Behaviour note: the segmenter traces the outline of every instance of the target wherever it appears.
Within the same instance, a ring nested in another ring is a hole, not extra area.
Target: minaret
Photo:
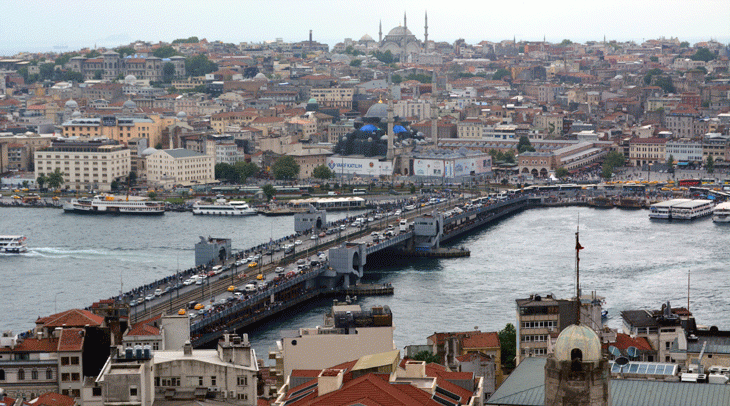
[[[382,43],[382,20],[380,20],[379,27],[379,43]]]
[[[407,22],[406,13],[404,10],[404,28],[408,29],[407,28]]]
[[[391,74],[389,72],[388,77],[388,93],[387,116],[387,153],[386,158],[388,161],[392,161],[394,157],[394,118],[392,84],[391,78]]]
[[[431,101],[431,133],[435,148],[437,148],[438,142],[438,129],[437,125],[438,117],[438,110],[436,94],[437,93],[436,76],[436,69],[434,68],[432,72],[432,78]]]
[[[424,53],[428,51],[428,27],[427,14],[427,10],[425,13],[425,24],[424,29],[425,27],[424,40]]]

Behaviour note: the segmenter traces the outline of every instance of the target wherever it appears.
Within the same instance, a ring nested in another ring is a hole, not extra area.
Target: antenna
[[[581,249],[583,249],[579,242],[579,214],[578,216],[578,223],[575,235],[576,237],[576,247],[575,245],[576,253],[576,260],[575,264],[576,272],[576,316],[577,314],[576,324],[580,324],[580,310],[581,302],[580,297],[581,293],[580,290],[579,267],[580,258],[579,255]]]
[[[688,270],[688,282],[687,291],[688,289],[687,298],[687,308],[689,314],[690,308],[690,286],[691,270]]]

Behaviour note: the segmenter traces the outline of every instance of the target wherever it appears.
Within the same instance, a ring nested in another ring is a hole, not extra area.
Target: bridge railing
[[[384,241],[366,248],[366,254],[370,254],[389,247],[400,243],[413,237],[413,231],[407,231],[409,232],[397,234],[397,236],[391,237]]]
[[[325,271],[327,267],[323,266],[309,272],[297,276],[277,285],[255,293],[248,299],[239,302],[216,313],[203,315],[203,318],[191,324],[191,333],[205,327],[222,319],[246,309],[266,298],[272,295],[287,289],[293,286],[318,276]]]

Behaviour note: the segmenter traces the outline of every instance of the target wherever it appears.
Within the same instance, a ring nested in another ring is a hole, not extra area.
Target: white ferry
[[[681,220],[691,220],[711,215],[714,207],[714,201],[710,200],[691,200],[693,201],[678,204],[671,207],[671,211],[672,219]]]
[[[715,208],[714,207],[712,221],[718,223],[730,223],[730,202],[719,203]]]
[[[257,214],[257,211],[249,206],[245,201],[227,201],[224,199],[217,199],[215,203],[209,204],[205,204],[197,201],[193,206],[193,215],[211,215],[234,216],[244,216]]]
[[[12,253],[14,254],[27,252],[27,248],[25,244],[26,237],[19,235],[0,235],[0,252],[5,253]]]
[[[667,220],[672,219],[672,207],[678,204],[683,203],[690,202],[692,199],[674,199],[670,200],[653,204],[650,206],[649,219],[665,219]]]
[[[62,209],[66,212],[85,214],[117,214],[140,215],[162,215],[165,211],[165,205],[163,202],[149,201],[142,197],[131,196],[123,197],[117,197],[109,195],[98,195],[91,198],[87,198],[73,199],[69,202],[64,204]]]

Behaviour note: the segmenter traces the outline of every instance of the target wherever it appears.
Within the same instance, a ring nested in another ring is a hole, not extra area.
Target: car
[[[252,284],[248,284],[244,286],[244,290],[247,292],[255,292],[257,289],[256,285]]]
[[[215,271],[209,271],[206,275],[207,277],[211,277],[216,275]]]
[[[154,292],[154,296],[158,297],[162,295],[163,294],[163,290],[158,288]]]
[[[313,234],[310,238],[311,240],[315,240],[317,239],[317,235],[315,234]]]
[[[246,260],[246,262],[250,262],[254,261],[254,257],[253,256],[249,256]]]
[[[240,299],[243,295],[243,294],[244,293],[236,291],[238,292],[234,292],[233,294],[236,299]]]
[[[258,274],[256,278],[258,279],[256,280],[264,280],[265,278],[266,277],[262,274]]]
[[[394,226],[392,225],[388,225],[387,230],[394,230]]]
[[[400,216],[402,214],[401,210],[397,210],[394,212],[394,216]]]
[[[236,287],[232,285],[231,285],[226,289],[230,292],[231,292],[235,291]]]
[[[300,240],[296,240],[294,243],[294,245],[302,245],[302,241]]]
[[[258,261],[260,260],[262,256],[260,254],[256,254],[253,258],[253,261]]]
[[[150,301],[154,299],[155,297],[155,295],[154,294],[150,294],[148,295],[144,298],[146,301]]]
[[[250,262],[248,265],[249,268],[254,268],[258,266],[258,263],[256,262]]]
[[[327,235],[323,232],[321,232],[319,235],[320,238],[323,238]]]
[[[277,267],[275,270],[275,273],[280,274],[284,273],[285,272],[285,268],[281,267]]]
[[[204,279],[203,278],[199,278],[195,280],[195,284],[198,285],[202,285],[204,281]]]
[[[193,279],[186,279],[183,283],[184,286],[188,286],[194,284],[195,282],[195,280]]]
[[[205,306],[203,304],[199,303],[197,303],[194,307],[195,310],[200,310],[204,308]]]
[[[372,217],[370,217],[366,220],[369,222],[374,222],[375,219]]]

